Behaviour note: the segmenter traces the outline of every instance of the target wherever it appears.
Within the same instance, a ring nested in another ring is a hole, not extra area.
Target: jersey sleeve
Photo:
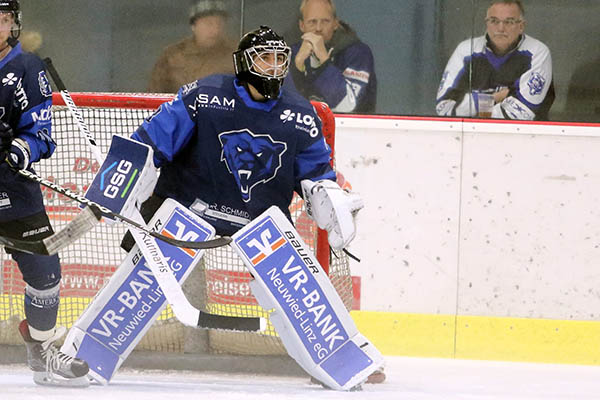
[[[31,57],[25,64],[25,70],[22,79],[17,85],[15,92],[15,96],[18,104],[22,111],[17,123],[16,136],[26,141],[29,147],[31,162],[35,162],[45,158],[49,158],[53,153],[56,147],[56,143],[52,138],[52,90],[43,65],[40,59]]]
[[[501,103],[497,109],[503,114],[498,113],[498,117],[523,120],[533,120],[541,110],[545,99],[552,85],[552,63],[551,54],[549,48],[540,42],[535,42],[536,46],[531,50],[532,54],[530,68],[519,77],[515,83],[515,87]]]
[[[303,135],[300,144],[298,153],[296,154],[294,167],[295,173],[295,190],[298,194],[302,194],[302,191],[300,182],[305,179],[316,181],[323,179],[336,180],[336,176],[330,163],[331,157],[331,149],[325,140],[322,134],[322,127],[320,119],[313,113],[319,133],[313,138],[308,135]]]
[[[175,98],[170,101],[164,103],[157,109],[155,113],[146,119],[134,133],[132,136],[133,139],[150,145],[154,151],[154,162],[156,167],[160,167],[164,164],[172,161],[173,159],[190,140],[194,132],[195,123],[193,119],[193,113],[188,112],[188,104],[194,101],[195,95],[194,91],[186,93],[181,89]]]
[[[443,116],[453,116],[457,115],[466,116],[471,115],[467,107],[471,102],[469,98],[470,95],[468,77],[465,60],[471,55],[471,45],[469,40],[460,43],[454,51],[449,60],[443,73],[438,89],[436,100],[436,114]]]

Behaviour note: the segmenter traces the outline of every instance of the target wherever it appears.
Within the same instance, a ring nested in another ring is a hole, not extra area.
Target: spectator
[[[299,29],[303,34],[300,42],[292,46],[293,62],[291,67],[293,83],[298,91],[306,98],[326,102],[335,112],[350,112],[371,113],[375,111],[376,101],[376,79],[373,56],[369,47],[358,39],[356,34],[348,25],[337,18],[335,5],[332,0],[303,0],[300,7]]]
[[[527,120],[547,120],[549,110],[555,97],[552,75],[552,63],[550,51],[546,45],[530,36],[524,34],[525,23],[523,6],[520,0],[495,0],[490,3],[485,21],[487,28],[485,36],[468,39],[460,43],[449,60],[445,70],[438,90],[436,111],[438,115],[451,116],[475,116],[478,112],[478,93],[493,93],[494,104],[491,117],[496,118]]]
[[[154,67],[148,88],[148,92],[167,93],[175,93],[183,85],[209,75],[220,73],[233,73],[232,62],[232,54],[237,45],[226,35],[226,25],[228,14],[225,4],[222,0],[200,0],[191,8],[189,21],[193,35],[186,38],[165,48]]]

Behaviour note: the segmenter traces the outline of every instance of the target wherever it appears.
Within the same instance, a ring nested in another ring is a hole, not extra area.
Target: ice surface
[[[169,371],[149,371],[121,370],[108,386],[92,386],[86,389],[52,388],[38,386],[33,383],[30,371],[24,366],[0,366],[0,400],[108,399],[113,400],[176,400],[180,399],[193,400],[203,399],[212,400],[288,400],[353,399],[379,400],[398,399],[439,400],[458,399],[462,400],[533,399],[600,399],[600,367],[456,360],[386,357],[387,382],[377,385],[365,385],[362,392],[335,392],[310,384],[307,378],[258,376],[234,374]]]

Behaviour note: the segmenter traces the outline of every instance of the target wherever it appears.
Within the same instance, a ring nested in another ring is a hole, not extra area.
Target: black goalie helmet
[[[273,99],[278,97],[284,79],[288,72],[291,58],[291,50],[283,38],[270,28],[266,26],[261,27],[244,35],[240,41],[237,49],[233,54],[236,77],[241,81],[245,82],[253,86],[260,93],[268,99]]]
[[[0,13],[12,13],[14,22],[11,28],[11,37],[15,39],[19,37],[21,29],[21,15],[20,4],[18,0],[0,0]]]

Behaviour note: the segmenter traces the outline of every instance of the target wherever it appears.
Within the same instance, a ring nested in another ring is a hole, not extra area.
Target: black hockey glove
[[[0,162],[6,161],[12,168],[23,169],[29,166],[30,154],[26,142],[19,139],[15,140],[14,133],[11,127],[3,121],[0,121]]]

